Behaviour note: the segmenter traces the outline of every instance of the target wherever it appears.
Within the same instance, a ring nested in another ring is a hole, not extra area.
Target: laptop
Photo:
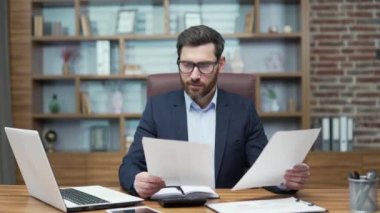
[[[37,131],[33,130],[20,129],[5,127],[5,131],[24,180],[30,195],[56,208],[65,212],[72,212],[86,210],[90,210],[112,208],[122,207],[134,205],[143,201],[143,199],[136,197],[100,186],[85,186],[65,188],[59,188],[49,162],[39,135]]]

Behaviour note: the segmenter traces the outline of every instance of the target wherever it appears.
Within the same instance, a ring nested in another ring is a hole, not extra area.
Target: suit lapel
[[[220,169],[224,152],[225,148],[228,130],[231,111],[225,92],[221,90],[218,90],[217,105],[216,117],[215,148],[215,180],[217,179]]]
[[[188,140],[187,121],[186,110],[184,97],[183,90],[171,94],[173,95],[171,97],[171,101],[172,100],[171,104],[172,112],[171,116],[173,127],[174,125],[175,131],[174,129],[177,141],[178,140],[182,140],[186,141]]]

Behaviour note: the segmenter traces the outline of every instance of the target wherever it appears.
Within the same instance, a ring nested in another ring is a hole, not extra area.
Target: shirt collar
[[[188,94],[184,91],[185,102],[186,106],[186,110],[189,112],[193,110],[200,111],[207,111],[211,109],[216,109],[216,103],[218,91],[218,88],[216,88],[214,95],[211,101],[208,105],[208,106],[203,109],[195,102],[194,102]]]

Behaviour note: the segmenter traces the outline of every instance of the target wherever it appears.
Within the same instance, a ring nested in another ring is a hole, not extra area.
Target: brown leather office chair
[[[253,74],[241,73],[219,73],[218,82],[218,87],[224,90],[229,92],[238,94],[242,96],[251,99],[255,104],[256,79]],[[175,90],[181,89],[182,87],[180,80],[179,73],[166,73],[162,74],[157,74],[149,75],[147,81],[147,93],[148,97],[156,95]]]

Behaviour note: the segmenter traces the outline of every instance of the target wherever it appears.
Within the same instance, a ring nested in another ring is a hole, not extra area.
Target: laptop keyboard
[[[92,204],[105,203],[110,203],[107,201],[94,196],[80,191],[75,189],[69,188],[65,189],[60,189],[61,195],[62,193],[63,198],[73,203],[80,205]]]

